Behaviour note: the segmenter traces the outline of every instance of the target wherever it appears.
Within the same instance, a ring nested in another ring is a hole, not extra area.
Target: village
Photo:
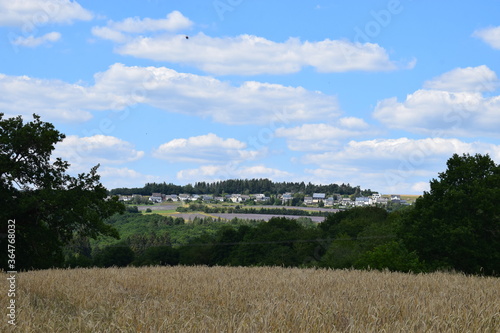
[[[370,196],[361,196],[357,197],[337,194],[329,195],[325,193],[313,193],[312,196],[305,196],[301,193],[285,193],[272,196],[261,194],[229,194],[222,196],[216,196],[208,194],[199,195],[197,194],[171,194],[153,193],[148,198],[138,194],[128,195],[118,195],[120,201],[127,203],[143,200],[151,204],[159,204],[169,202],[177,202],[181,203],[198,202],[210,203],[214,204],[223,202],[230,203],[239,203],[249,205],[275,205],[290,206],[313,207],[329,207],[341,209],[346,209],[354,207],[373,206],[385,207],[390,204],[393,205],[411,205],[417,197],[413,196],[404,196],[404,200],[401,195],[382,195],[376,192]]]

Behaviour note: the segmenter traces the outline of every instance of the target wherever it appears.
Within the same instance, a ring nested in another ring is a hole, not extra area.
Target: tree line
[[[346,195],[351,195],[355,194],[364,195],[370,195],[373,193],[371,189],[361,190],[360,186],[352,186],[349,184],[339,184],[320,185],[302,182],[274,182],[268,179],[231,179],[213,182],[197,182],[193,184],[181,185],[177,185],[170,183],[147,183],[143,188],[117,188],[110,190],[110,195],[131,195],[135,194],[146,195],[151,195],[151,193],[160,193],[168,195],[185,193],[188,194],[211,194],[218,196],[225,194],[254,194],[259,193],[268,194],[299,193],[303,193],[310,196],[314,193],[322,193]]]

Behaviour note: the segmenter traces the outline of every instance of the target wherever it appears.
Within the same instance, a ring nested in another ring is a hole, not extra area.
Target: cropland
[[[452,273],[411,274],[374,271],[312,269],[273,267],[233,267],[178,266],[174,267],[107,268],[46,270],[17,273],[16,308],[17,332],[498,332],[500,325],[500,279]],[[13,331],[4,316],[0,328],[2,332]],[[7,293],[0,293],[1,304],[8,304]]]

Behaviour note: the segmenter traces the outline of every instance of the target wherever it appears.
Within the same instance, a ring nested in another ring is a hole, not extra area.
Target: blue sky
[[[269,178],[276,181],[302,181],[320,184],[348,183],[384,193],[419,194],[428,189],[429,180],[446,169],[446,160],[455,153],[488,153],[496,162],[500,163],[500,2],[390,0],[380,1],[268,1],[255,0],[113,1],[26,0],[21,1],[0,0],[0,87],[0,110],[8,116],[39,114],[68,137],[56,146],[54,155],[70,161],[72,173],[87,172],[99,162],[102,183],[107,187],[142,187],[147,181],[181,184],[237,178]]]

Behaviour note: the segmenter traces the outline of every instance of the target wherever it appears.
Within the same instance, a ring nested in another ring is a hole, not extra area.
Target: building
[[[167,195],[165,196],[165,200],[175,201],[173,202],[175,202],[179,200],[178,196],[175,194],[171,194],[173,195]]]
[[[164,200],[165,196],[163,194],[159,193],[151,193],[153,194],[149,197],[149,201],[153,202],[154,203],[160,203]]]
[[[312,197],[313,203],[319,203],[320,201],[324,201],[326,197],[326,194],[324,193],[313,193],[313,195]]]
[[[371,204],[371,198],[367,197],[357,197],[355,200],[355,206],[358,207],[363,206],[367,206]]]
[[[186,201],[191,199],[191,196],[188,194],[179,194],[178,198],[179,198],[180,201]]]
[[[344,206],[348,207],[354,205],[354,202],[348,197],[346,198],[342,198],[341,203],[342,206]]]
[[[285,204],[291,202],[292,198],[293,200],[293,195],[290,193],[284,193],[281,197],[282,204]]]

